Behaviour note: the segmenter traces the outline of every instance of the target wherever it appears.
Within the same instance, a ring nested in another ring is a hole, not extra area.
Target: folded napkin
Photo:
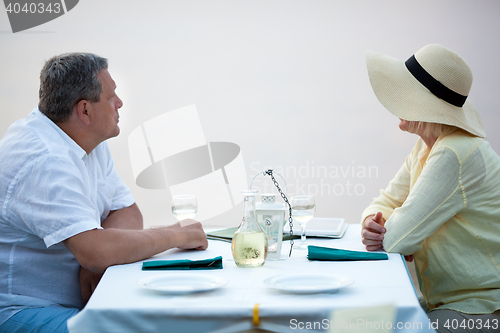
[[[207,239],[218,240],[228,242],[232,242],[232,238],[238,228],[239,227],[233,227],[235,228],[231,228],[220,230],[210,232],[206,233]]]
[[[238,228],[234,227],[235,228],[231,228],[220,230],[210,232],[206,233],[207,239],[223,241],[228,242],[232,242],[232,238]],[[295,239],[301,239],[300,231],[299,233],[294,233],[292,238],[289,233],[284,233],[283,237],[283,241],[287,241],[291,239],[291,238]],[[343,231],[339,237],[332,236],[312,235],[307,235],[308,238],[341,238],[346,229],[347,224]]]
[[[209,239],[223,241],[231,243],[234,235],[238,228],[239,227],[234,227],[232,228],[225,229],[209,232],[206,235],[208,240]],[[284,234],[283,236],[283,240],[286,241],[286,240],[290,240],[290,235]],[[293,239],[300,239],[300,234],[298,235],[294,235]]]
[[[388,260],[388,255],[385,253],[363,252],[359,251],[354,251],[322,247],[309,245],[308,248],[308,259],[311,260],[336,261],[352,261],[375,260]]]
[[[143,262],[142,270],[192,270],[215,269],[223,269],[222,261],[222,257],[219,256],[211,259],[195,260],[159,260],[149,261]]]

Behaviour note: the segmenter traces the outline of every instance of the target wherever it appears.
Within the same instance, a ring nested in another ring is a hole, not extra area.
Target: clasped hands
[[[383,244],[384,234],[386,233],[386,229],[384,226],[386,221],[382,216],[382,212],[379,212],[374,215],[371,215],[366,218],[363,223],[361,233],[362,238],[362,242],[365,246],[366,250],[371,251],[375,251],[383,249]],[[412,262],[413,260],[413,255],[408,255],[404,257],[407,261]]]

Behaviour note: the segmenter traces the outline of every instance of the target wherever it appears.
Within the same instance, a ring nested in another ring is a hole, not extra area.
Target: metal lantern
[[[276,194],[261,194],[261,202],[256,202],[256,212],[257,220],[261,228],[263,229],[267,236],[268,242],[268,248],[267,259],[272,259],[276,260],[280,258],[283,238],[283,228],[285,221],[286,208],[284,204],[276,202]]]

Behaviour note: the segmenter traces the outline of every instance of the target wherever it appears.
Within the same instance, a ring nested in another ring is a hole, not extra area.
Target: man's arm
[[[204,250],[209,246],[204,232],[200,223],[193,220],[185,220],[170,226],[144,230],[130,230],[113,228],[88,230],[71,237],[64,241],[64,243],[77,259],[81,266],[94,272],[104,272],[108,266],[130,263],[146,259],[156,254],[172,248],[193,249]],[[112,215],[120,212],[115,211]]]
[[[132,205],[118,210],[110,211],[108,217],[100,224],[104,229],[111,228],[139,230],[143,230],[143,219],[142,214],[139,209],[136,203]]]
[[[101,224],[103,228],[113,228],[137,230],[143,230],[143,220],[142,215],[136,203],[132,205],[115,211],[111,211],[106,219]],[[95,273],[83,267],[80,267],[80,284],[82,297],[85,303],[89,300],[92,294],[100,281],[102,277],[103,273]]]

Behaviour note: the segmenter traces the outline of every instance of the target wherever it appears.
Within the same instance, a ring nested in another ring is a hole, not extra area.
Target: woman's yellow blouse
[[[363,213],[363,220],[368,216],[380,211],[387,222],[383,247],[388,252],[396,252],[405,255],[414,254],[421,291],[430,309],[451,309],[467,313],[491,313],[500,308],[500,158],[484,139],[472,136],[458,129],[444,131],[430,150],[420,138],[406,161],[388,185]]]

